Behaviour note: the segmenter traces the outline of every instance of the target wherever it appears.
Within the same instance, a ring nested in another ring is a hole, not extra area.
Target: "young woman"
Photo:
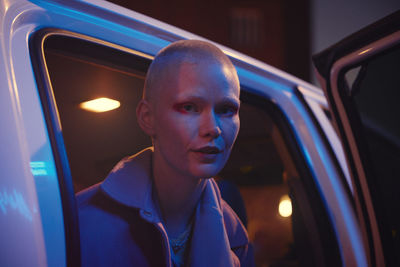
[[[253,266],[253,260],[246,231],[242,224],[230,207],[222,200],[216,183],[212,178],[222,169],[228,158],[239,129],[240,86],[235,68],[226,55],[215,46],[203,41],[187,40],[176,42],[161,50],[152,63],[146,78],[143,98],[137,106],[137,117],[140,127],[152,138],[153,146],[119,162],[104,181],[78,194],[82,260],[84,266]]]

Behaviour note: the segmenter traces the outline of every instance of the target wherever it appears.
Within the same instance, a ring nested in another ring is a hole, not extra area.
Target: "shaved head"
[[[195,66],[203,64],[211,65],[215,64],[220,66],[222,68],[227,68],[234,76],[238,84],[238,80],[235,68],[230,60],[219,48],[212,44],[204,41],[196,40],[182,40],[173,43],[161,50],[156,56],[151,64],[146,77],[143,94],[143,98],[152,104],[156,98],[162,97],[162,90],[166,88],[166,83],[173,84],[175,78],[179,73],[181,69],[190,66],[190,65]]]

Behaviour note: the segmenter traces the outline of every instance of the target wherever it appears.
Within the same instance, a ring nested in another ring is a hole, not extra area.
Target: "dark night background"
[[[129,0],[108,0],[114,3],[188,31],[229,47],[274,66],[307,81],[315,83],[310,60],[312,54],[318,52],[341,39],[367,25],[391,13],[400,8],[400,1],[396,0],[339,0],[335,1],[315,0],[207,0],[171,0],[167,1],[161,0],[133,1]]]

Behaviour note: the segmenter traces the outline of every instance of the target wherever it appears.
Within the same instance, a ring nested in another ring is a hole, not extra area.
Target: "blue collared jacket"
[[[151,171],[152,149],[148,148],[138,154],[124,159],[118,163],[103,182],[95,185],[77,194],[80,230],[82,262],[82,266],[172,266],[168,238],[152,196],[152,182],[150,176]],[[246,230],[234,212],[221,197],[218,187],[213,179],[208,179],[196,210],[193,232],[189,249],[188,266],[203,267],[254,266],[253,259]]]

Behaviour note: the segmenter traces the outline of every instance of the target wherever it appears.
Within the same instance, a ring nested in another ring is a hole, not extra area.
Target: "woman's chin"
[[[202,164],[202,166],[198,166],[192,170],[192,175],[197,178],[206,179],[212,178],[216,176],[222,168],[221,166],[213,164]]]

